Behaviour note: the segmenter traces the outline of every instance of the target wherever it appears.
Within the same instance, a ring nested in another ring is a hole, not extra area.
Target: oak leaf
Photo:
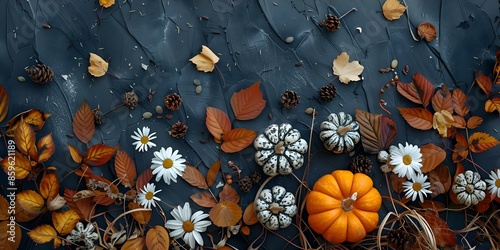
[[[43,126],[45,123],[46,119],[50,117],[51,115],[52,114],[47,114],[39,110],[35,109],[32,109],[25,111],[18,114],[9,120],[7,123],[8,128],[6,132],[6,135],[13,137],[17,127],[20,123],[22,118],[26,124],[33,125],[35,130],[40,130]]]
[[[149,183],[152,178],[152,169],[148,167],[139,175],[136,181],[136,190],[140,190],[148,183]]]
[[[133,218],[139,223],[144,225],[148,223],[150,221],[152,214],[152,210],[148,211],[135,211],[131,213]],[[138,204],[134,202],[130,202],[128,205],[129,210],[131,211],[135,209],[137,209],[144,208]]]
[[[144,238],[140,237],[138,237],[136,238],[130,239],[130,238],[122,245],[121,249],[124,250],[130,250],[145,249],[146,247]]]
[[[257,214],[255,208],[254,202],[251,202],[246,208],[244,211],[243,216],[243,222],[247,225],[252,225],[258,222],[258,219]]]
[[[233,153],[238,152],[242,150],[252,144],[257,134],[255,131],[244,128],[235,128],[224,135],[223,142],[221,148],[224,152],[229,153]]]
[[[55,145],[52,136],[52,134],[48,134],[43,137],[39,140],[37,144],[38,152],[38,162],[41,163],[46,161],[54,154],[55,150]]]
[[[109,64],[98,55],[93,53],[90,53],[89,64],[91,65],[88,67],[88,71],[92,76],[96,77],[100,77],[106,74],[107,73]],[[108,7],[114,4],[114,0],[100,0],[100,4],[102,2],[106,2],[106,5],[110,4],[112,4],[106,7]]]
[[[425,109],[421,108],[404,108],[398,107],[398,109],[403,117],[408,123],[411,127],[422,130],[426,130],[431,129],[433,125],[433,121],[432,114],[431,112]]]
[[[347,84],[351,81],[358,81],[362,79],[358,76],[363,72],[364,68],[358,61],[349,62],[349,56],[346,52],[342,52],[333,62],[333,71],[335,75],[339,76],[340,82]]]
[[[40,182],[39,190],[42,197],[48,200],[52,200],[59,194],[60,184],[55,172],[49,172],[51,173],[46,173],[42,178]]]
[[[444,161],[446,157],[446,153],[443,149],[438,146],[434,144],[425,144],[420,147],[420,151],[422,155],[422,165],[421,172],[426,173],[431,171]]]
[[[64,212],[53,212],[52,215],[52,221],[55,229],[63,236],[68,234],[73,230],[80,218],[78,214],[74,211],[70,209]]]
[[[0,234],[0,246],[2,246],[2,249],[7,250],[18,250],[22,239],[22,232],[20,226],[16,223],[14,227],[16,229],[12,230],[10,225],[7,224],[11,222],[7,220],[3,220],[5,221],[0,221],[0,231],[5,233]],[[14,237],[12,241],[12,236],[8,233],[6,233],[10,231],[14,232]]]
[[[386,19],[390,21],[394,20],[399,19],[406,9],[406,7],[397,0],[386,0],[382,7],[383,14]]]
[[[216,178],[220,170],[221,166],[221,165],[220,161],[215,161],[210,167],[207,173],[206,179],[207,181],[208,186],[212,186],[212,185]]]
[[[476,153],[480,153],[485,151],[499,144],[500,144],[500,142],[494,137],[486,133],[482,132],[476,132],[470,136],[468,140],[469,147],[472,152]]]
[[[183,172],[182,176],[181,177],[187,182],[191,185],[202,189],[208,189],[208,186],[204,176],[203,175],[197,168],[188,165]]]
[[[438,130],[439,134],[444,138],[448,138],[448,128],[450,128],[455,121],[454,120],[453,116],[446,110],[440,110],[442,111],[435,112],[433,116],[432,125],[433,128]]]
[[[188,60],[195,64],[198,71],[211,72],[215,69],[215,64],[219,61],[219,57],[212,52],[209,48],[204,45],[202,45],[202,52]]]
[[[16,194],[16,202],[18,202],[21,209],[33,214],[36,214],[41,212],[44,207],[45,202],[42,196],[40,196],[37,192],[28,189],[20,192]]]
[[[210,193],[206,192],[197,192],[199,193],[192,194],[190,197],[196,204],[202,207],[210,208],[216,205],[217,203],[217,202],[213,196]]]
[[[7,92],[3,86],[1,84],[0,86],[0,122],[2,122],[4,120],[8,113],[9,101],[9,97]]]
[[[73,118],[73,123],[72,125],[74,134],[78,139],[84,143],[88,143],[94,135],[95,131],[94,113],[92,111],[89,105],[83,99],[82,105],[75,114]]]
[[[160,250],[169,249],[170,244],[170,240],[169,235],[165,228],[162,226],[158,226],[158,225],[154,227],[149,229],[146,235],[146,245],[148,250]]]
[[[97,144],[92,146],[85,152],[83,159],[83,162],[89,165],[94,166],[99,166],[104,164],[108,162],[112,157],[117,149],[117,147],[112,147],[107,145],[101,144]]]
[[[424,106],[425,107],[429,104],[434,94],[435,86],[421,74],[417,72],[413,76],[413,82],[415,85],[419,94],[419,98]]]
[[[208,129],[211,134],[217,142],[221,141],[223,136],[231,130],[231,123],[229,119],[229,118],[225,112],[219,109],[211,107],[207,107],[206,110],[206,120],[205,122]]]
[[[362,139],[362,143],[364,150],[368,153],[375,154],[384,149],[388,148],[396,137],[397,131],[394,121],[389,117],[383,116],[379,114],[373,114],[359,109],[355,109],[356,115],[356,120],[360,126],[360,130]]]
[[[482,123],[483,119],[481,117],[477,116],[471,116],[467,121],[467,128],[471,129],[475,129],[476,128]]]
[[[452,97],[453,109],[455,113],[461,116],[464,116],[468,114],[470,109],[467,104],[467,96],[461,89],[455,88],[452,93]]]
[[[14,167],[15,178],[19,180],[21,179],[25,179],[31,172],[32,168],[31,161],[18,151],[15,151],[14,155],[14,159],[13,157],[6,157],[1,160],[0,163],[6,174],[7,173],[12,172],[11,168]]]
[[[211,220],[216,226],[221,227],[229,227],[234,225],[241,219],[242,215],[242,210],[240,206],[236,203],[232,201],[226,201],[228,200],[217,203],[214,207],[212,207],[210,211],[209,216]]]
[[[436,245],[442,247],[447,247],[445,246],[451,247],[456,245],[455,235],[451,229],[448,226],[447,222],[441,219],[436,211],[430,210],[426,210],[423,215],[425,219],[429,225],[435,237]]]
[[[238,203],[240,199],[240,197],[238,193],[235,189],[230,186],[232,185],[225,184],[222,191],[219,193],[219,197],[220,201],[232,201],[236,203]]]
[[[500,112],[500,98],[497,97],[497,98],[488,99],[485,103],[485,111],[491,113],[495,111]]]
[[[118,150],[115,157],[115,164],[114,164],[117,177],[119,178],[121,182],[120,182],[124,187],[128,187],[130,188],[134,186],[135,186],[135,179],[137,176],[136,167],[134,162],[128,153],[122,150]]]
[[[476,71],[476,74],[475,81],[483,91],[486,95],[489,95],[491,91],[492,87],[492,83],[491,79],[479,71]]]
[[[236,119],[241,120],[250,120],[256,118],[262,111],[265,107],[266,102],[263,98],[263,95],[259,87],[261,81],[259,80],[253,84],[249,87],[233,94],[230,101]]]
[[[40,244],[46,243],[51,241],[54,240],[54,248],[56,248],[56,243],[57,241],[60,245],[61,240],[58,238],[56,230],[51,226],[46,224],[44,224],[35,228],[27,233],[34,242]]]
[[[14,140],[17,148],[20,152],[27,156],[29,156],[34,160],[36,160],[37,154],[37,150],[35,144],[35,139],[36,141],[34,130],[34,129],[24,121],[22,117],[20,123],[16,129],[14,136]]]

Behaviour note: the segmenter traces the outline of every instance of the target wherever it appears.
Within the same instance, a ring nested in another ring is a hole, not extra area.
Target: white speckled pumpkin
[[[480,201],[484,200],[486,196],[485,191],[487,186],[485,182],[481,178],[479,173],[468,170],[464,172],[466,173],[461,173],[456,176],[455,183],[452,187],[453,192],[457,195],[457,200],[462,204],[468,206],[473,205],[477,205]]]
[[[274,176],[278,174],[286,175],[291,173],[295,169],[300,168],[304,162],[304,158],[303,154],[307,151],[308,146],[306,141],[302,139],[300,133],[297,129],[293,129],[291,125],[287,123],[280,124],[282,125],[273,124],[266,128],[263,134],[258,135],[254,142],[254,146],[256,150],[255,159],[258,164],[263,167],[264,173],[270,176]]]
[[[272,190],[268,189],[264,189],[259,195],[255,202],[255,207],[259,221],[265,225],[268,228],[272,230],[276,230],[280,228],[285,228],[289,226],[292,222],[292,217],[296,214],[297,208],[294,195],[290,192],[287,192],[285,188],[281,186],[274,186]]]
[[[321,131],[320,134],[320,138],[323,142],[325,147],[329,150],[337,154],[344,153],[352,151],[354,147],[360,140],[359,126],[357,122],[353,120],[352,116],[343,112],[337,114],[333,113],[329,115],[325,121],[321,123],[320,127]]]

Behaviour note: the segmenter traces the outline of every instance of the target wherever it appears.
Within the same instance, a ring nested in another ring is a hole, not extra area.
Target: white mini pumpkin
[[[468,206],[473,205],[477,205],[481,201],[485,199],[486,195],[485,191],[487,186],[485,182],[481,178],[480,173],[474,172],[468,170],[464,172],[466,173],[461,173],[456,176],[455,183],[452,187],[453,192],[457,195],[457,200],[462,204]]]
[[[352,151],[354,147],[360,140],[359,126],[357,122],[352,118],[352,116],[343,112],[337,114],[333,113],[329,115],[325,121],[321,123],[320,128],[321,130],[320,134],[320,138],[323,142],[325,147],[329,150],[337,154],[344,153]]]
[[[293,129],[291,125],[287,123],[280,124],[282,125],[273,124],[266,128],[263,134],[257,136],[254,142],[254,146],[256,150],[255,159],[258,164],[263,167],[264,173],[270,176],[274,176],[278,174],[286,175],[291,173],[295,169],[300,168],[304,162],[304,158],[303,154],[307,151],[308,146],[306,141],[302,139],[300,133],[297,129]]]
[[[285,228],[289,226],[293,221],[292,217],[296,214],[297,208],[294,195],[290,192],[287,192],[285,188],[281,186],[275,186],[271,189],[265,189],[260,193],[255,202],[255,208],[257,213],[257,217],[261,223],[262,223],[268,228],[272,230],[276,230],[280,228]]]

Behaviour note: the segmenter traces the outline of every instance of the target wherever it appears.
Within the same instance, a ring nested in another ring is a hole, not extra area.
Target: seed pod
[[[155,107],[155,111],[159,114],[162,114],[163,112],[163,108],[162,107],[158,105],[158,106]]]
[[[286,38],[285,41],[285,42],[289,44],[293,42],[294,41],[294,37],[290,36]]]
[[[195,91],[196,94],[200,94],[202,91],[202,87],[203,86],[200,85],[196,86]]]
[[[402,69],[402,73],[405,75],[408,75],[409,70],[409,66],[408,65],[404,65],[406,66]]]
[[[393,60],[392,60],[391,64],[391,68],[395,69],[398,65],[398,61],[395,59]]]
[[[148,119],[152,117],[154,115],[150,112],[144,112],[143,114],[143,118],[146,119]]]
[[[201,85],[201,81],[198,79],[194,79],[193,82],[193,84],[197,86]]]
[[[21,76],[19,76],[18,79],[19,82],[25,82],[26,81],[25,77]]]
[[[306,114],[311,115],[313,113],[314,109],[310,107],[306,109],[305,112]]]

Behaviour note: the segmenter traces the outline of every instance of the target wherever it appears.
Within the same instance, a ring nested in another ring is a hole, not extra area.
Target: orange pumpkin
[[[346,241],[355,242],[362,240],[368,232],[374,230],[377,226],[379,219],[378,211],[380,208],[382,200],[380,193],[373,186],[373,182],[370,177],[362,173],[358,173],[354,174],[350,171],[344,170],[337,170],[329,174],[322,176],[315,184],[312,191],[306,196],[306,208],[309,215],[308,219],[309,225],[316,233],[320,234],[328,241],[335,243],[341,243]]]

